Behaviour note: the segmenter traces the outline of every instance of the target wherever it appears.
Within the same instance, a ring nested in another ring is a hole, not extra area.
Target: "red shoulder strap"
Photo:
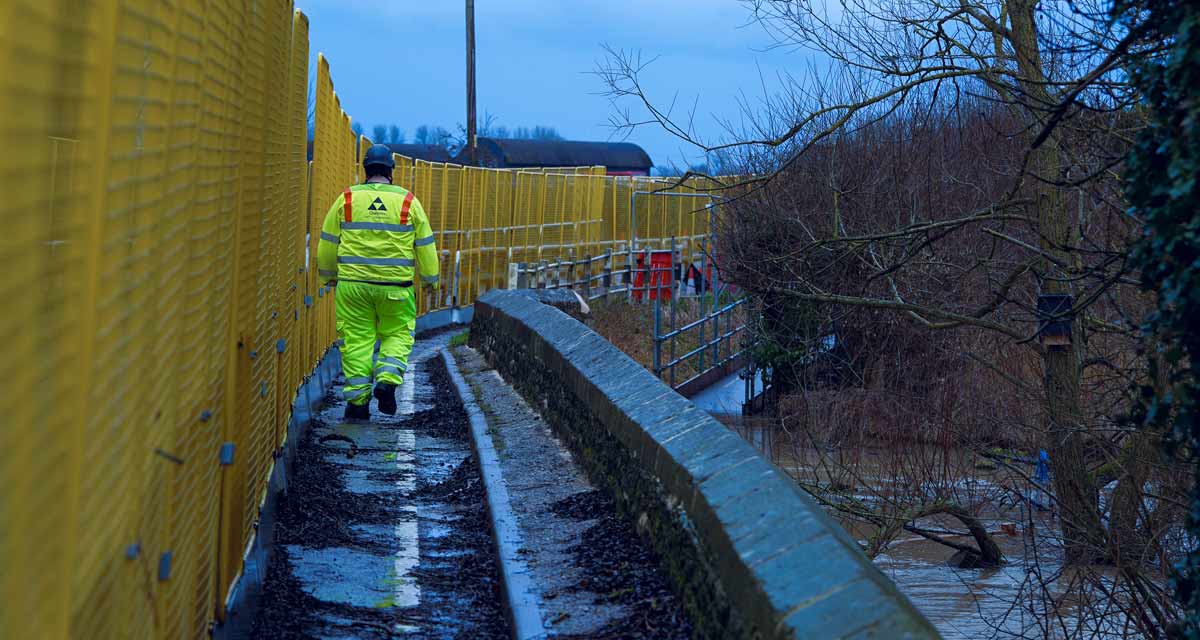
[[[352,222],[352,198],[350,189],[346,189],[344,192],[344,218],[345,222]]]
[[[407,224],[410,209],[414,196],[410,190],[406,195],[403,201],[400,214],[400,224]]]

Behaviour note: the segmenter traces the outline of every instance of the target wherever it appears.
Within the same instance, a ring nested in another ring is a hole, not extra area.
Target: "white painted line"
[[[396,526],[396,533],[400,546],[394,561],[395,584],[394,589],[394,606],[399,607],[416,607],[420,602],[420,589],[418,581],[412,574],[420,559],[419,530],[415,504],[410,503],[400,508],[405,516]],[[415,431],[411,428],[396,429],[396,466],[401,475],[396,484],[402,496],[410,498],[415,488]],[[410,373],[398,390],[399,394],[398,411],[399,415],[410,415],[414,412],[415,376]]]
[[[509,612],[513,623],[514,637],[518,640],[532,640],[547,637],[540,610],[538,597],[532,587],[527,567],[518,552],[521,546],[521,536],[502,475],[499,460],[492,439],[488,434],[486,418],[474,400],[474,396],[458,369],[457,364],[448,348],[443,348],[442,352],[451,379],[470,421],[473,446],[485,489]]]

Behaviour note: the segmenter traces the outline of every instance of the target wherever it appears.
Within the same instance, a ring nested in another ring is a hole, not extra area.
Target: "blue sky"
[[[491,112],[504,127],[554,125],[567,139],[608,140],[617,136],[607,124],[614,111],[592,71],[603,57],[602,43],[620,49],[639,49],[647,56],[659,56],[643,79],[658,100],[689,105],[698,99],[697,128],[708,137],[720,135],[717,118],[738,118],[738,92],[745,92],[751,100],[762,95],[763,77],[770,88],[779,72],[804,69],[802,53],[764,50],[769,41],[760,26],[748,23],[748,8],[737,0],[476,0],[477,90],[479,113]],[[297,0],[297,6],[310,17],[310,47],[329,58],[335,87],[345,110],[370,133],[372,125],[398,123],[409,137],[419,124],[441,125],[453,131],[465,118],[465,55],[464,4],[462,0]],[[658,129],[642,128],[628,138],[644,147],[657,164],[695,159],[695,151]]]

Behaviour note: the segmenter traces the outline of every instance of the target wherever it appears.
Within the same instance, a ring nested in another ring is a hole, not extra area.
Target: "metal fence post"
[[[634,282],[633,265],[635,264],[634,257],[634,243],[631,239],[629,243],[626,266],[626,283],[627,297],[628,301],[632,303],[633,297],[633,280]]]
[[[653,367],[655,375],[660,379],[662,378],[661,355],[661,343],[660,339],[661,331],[661,313],[660,296],[656,295],[654,300],[653,345]]]
[[[593,259],[590,253],[585,254],[584,263],[586,267],[584,274],[584,292],[585,298],[591,298],[592,282]]]
[[[613,261],[613,256],[611,248],[606,251],[604,263],[602,270],[602,277],[603,295],[606,300],[612,287]]]
[[[718,287],[719,266],[716,262],[715,258],[716,244],[716,231],[715,227],[716,221],[716,209],[711,201],[707,206],[709,214],[709,239],[710,251],[714,257],[712,267],[712,277],[709,286],[710,290],[714,292],[714,297]],[[715,297],[714,299],[714,309],[715,307]]]
[[[457,308],[460,299],[459,290],[461,275],[461,271],[460,267],[461,263],[461,253],[457,249],[455,252],[453,277],[451,299],[451,304],[452,308]]]
[[[519,262],[518,284],[518,288],[526,289],[531,288],[530,279],[530,267],[528,262]]]
[[[719,357],[720,333],[718,307],[718,290],[716,286],[718,267],[715,260],[716,241],[715,228],[715,209],[711,201],[706,207],[709,214],[709,251],[714,257],[712,264],[712,275],[709,290],[712,302],[711,306],[713,318],[713,366],[717,366],[720,361]]]
[[[667,276],[671,279],[672,285],[670,289],[672,292],[672,297],[670,303],[670,333],[671,333],[669,354],[670,356],[669,375],[669,383],[672,388],[675,388],[676,350],[676,337],[675,332],[678,326],[676,320],[676,315],[678,299],[677,284],[675,280],[676,271],[675,250],[675,236],[671,237],[671,250],[670,271]]]
[[[714,304],[714,310],[712,315],[713,319],[713,367],[718,366],[721,361],[720,358],[720,344],[722,339],[721,337],[719,320],[720,315],[715,308],[715,301]],[[715,292],[714,294],[714,301],[715,299]]]
[[[513,249],[511,245],[511,239],[506,239],[509,245],[507,251],[506,262],[510,276],[509,288],[513,288],[515,281],[511,277],[512,273],[513,258]]]

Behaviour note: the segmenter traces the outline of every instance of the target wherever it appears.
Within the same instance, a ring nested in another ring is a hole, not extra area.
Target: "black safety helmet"
[[[387,146],[383,144],[373,144],[367,151],[363,160],[363,167],[367,168],[373,165],[386,167],[389,171],[394,168],[395,163],[391,149]]]

